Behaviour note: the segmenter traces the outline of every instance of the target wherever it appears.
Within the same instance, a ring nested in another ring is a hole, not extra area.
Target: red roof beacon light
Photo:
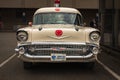
[[[60,7],[60,0],[55,0],[55,7]]]

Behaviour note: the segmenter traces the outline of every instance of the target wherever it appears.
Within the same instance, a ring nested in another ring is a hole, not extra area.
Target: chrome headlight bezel
[[[96,55],[97,54],[99,53],[99,48],[97,47],[93,47],[92,49],[92,53]]]
[[[20,41],[27,41],[28,39],[28,33],[25,31],[18,31],[16,35],[17,40]]]
[[[99,41],[101,36],[100,37],[100,32],[98,31],[94,31],[92,32],[91,32],[89,36],[90,40],[90,41],[97,42]]]
[[[24,54],[25,52],[25,48],[24,47],[20,47],[19,50],[19,54]]]

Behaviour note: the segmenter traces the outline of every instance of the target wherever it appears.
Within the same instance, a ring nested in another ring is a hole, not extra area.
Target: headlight
[[[28,35],[27,32],[23,31],[19,31],[18,33],[17,31],[17,40],[20,41],[26,41],[28,39]]]
[[[91,41],[95,41],[96,42],[100,40],[100,32],[96,31],[92,32],[91,32],[89,36]]]

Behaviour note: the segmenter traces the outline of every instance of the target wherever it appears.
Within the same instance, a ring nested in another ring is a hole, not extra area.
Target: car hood
[[[77,31],[75,27],[79,27],[78,26],[72,25],[67,25],[61,24],[59,25],[43,25],[33,26],[32,30],[31,37],[32,42],[59,42],[57,41],[62,42],[86,42],[86,36],[85,33],[86,35],[85,30],[83,27],[78,28],[80,29],[78,30]]]

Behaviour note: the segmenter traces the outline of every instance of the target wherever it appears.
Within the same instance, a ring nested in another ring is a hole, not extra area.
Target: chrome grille
[[[25,48],[26,48],[26,52],[30,54],[31,55],[47,56],[49,56],[54,53],[57,54],[66,54],[68,56],[81,56],[88,55],[90,52],[90,45],[80,45],[74,44],[76,45],[72,44],[41,44],[43,45],[40,44],[38,45],[26,45]],[[33,53],[32,51],[31,53],[30,48],[34,48],[35,50]],[[83,49],[86,49],[85,53],[84,51],[83,53]]]

